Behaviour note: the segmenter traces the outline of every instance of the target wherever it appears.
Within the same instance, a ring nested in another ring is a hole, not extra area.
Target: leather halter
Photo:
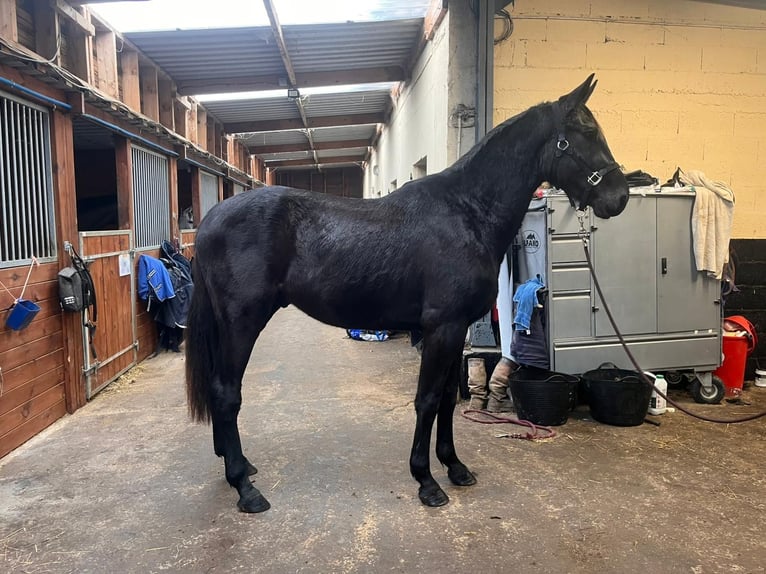
[[[558,102],[554,102],[553,109],[557,119],[557,136],[555,157],[560,158],[565,154],[571,158],[590,174],[587,178],[587,182],[594,187],[598,185],[602,181],[603,177],[620,166],[614,161],[609,163],[604,167],[598,170],[592,169],[586,160],[575,150],[571,147],[569,142],[566,137],[564,123],[564,118]]]

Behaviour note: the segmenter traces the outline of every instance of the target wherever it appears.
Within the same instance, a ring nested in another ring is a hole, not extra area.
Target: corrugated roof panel
[[[359,147],[355,148],[351,148],[327,150],[320,150],[317,152],[318,156],[321,160],[327,160],[335,157],[356,156],[356,155],[364,157],[368,151],[366,147]]]
[[[385,66],[406,66],[412,49],[417,40],[423,19],[414,19],[373,22],[356,22],[307,26],[283,26],[285,40],[296,74],[303,72],[332,71]]]
[[[221,122],[226,123],[283,119],[300,119],[300,114],[295,103],[285,97],[277,98],[251,99],[243,100],[209,101],[203,102],[203,106]]]
[[[155,32],[136,32],[126,34],[126,38],[136,45],[140,50],[155,62],[178,83],[192,81],[216,79],[220,80],[259,75],[284,74],[284,68],[278,49],[274,43],[272,31],[269,27],[249,27],[245,28],[195,30],[182,30]]]
[[[243,144],[249,147],[271,145],[305,144],[308,145],[308,140],[303,130],[285,130],[283,131],[274,131],[253,133],[238,137]]]
[[[259,154],[259,157],[265,162],[289,160],[308,159],[313,159],[313,154],[309,151],[297,151],[295,152],[281,152],[277,154]]]
[[[306,112],[309,117],[318,117],[338,115],[375,113],[385,111],[390,103],[390,90],[376,90],[365,92],[347,92],[331,94],[316,94],[304,97],[303,101]]]
[[[366,139],[371,140],[376,132],[377,128],[376,124],[369,124],[365,125],[356,125],[321,128],[316,128],[312,130],[312,136],[315,142],[327,142],[351,140],[362,139]]]
[[[332,163],[322,163],[320,167],[324,170],[333,168],[344,167],[359,166],[361,162],[336,162]],[[317,170],[317,166],[312,164],[312,165],[291,166],[287,167],[282,167],[276,168],[281,171],[284,170],[294,171],[311,170]]]

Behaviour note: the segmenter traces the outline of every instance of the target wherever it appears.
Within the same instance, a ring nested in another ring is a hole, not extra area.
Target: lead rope
[[[582,241],[588,267],[598,294],[606,312],[608,319],[627,355],[642,381],[653,389],[670,404],[680,411],[692,417],[708,422],[724,424],[748,422],[766,416],[766,411],[735,419],[721,419],[695,413],[687,409],[671,399],[664,393],[656,389],[654,385],[644,373],[644,370],[639,365],[618,328],[608,305],[604,297],[593,266],[589,250],[587,234],[584,224],[585,214],[584,210],[577,210],[577,216],[580,227],[578,235]]]
[[[35,256],[32,256],[31,262],[29,268],[27,276],[20,295],[18,298],[15,298],[8,287],[0,281],[0,285],[14,299],[13,305],[17,304],[21,300],[23,299],[24,293],[28,285],[32,270],[34,266],[39,266],[39,262]]]
[[[548,426],[537,425],[528,420],[516,419],[500,416],[485,410],[471,409],[467,409],[462,412],[463,417],[474,422],[482,424],[513,424],[529,428],[531,430],[524,433],[504,433],[496,434],[494,438],[513,438],[529,440],[539,440],[553,438],[557,435],[556,431]],[[547,434],[540,434],[541,432]]]

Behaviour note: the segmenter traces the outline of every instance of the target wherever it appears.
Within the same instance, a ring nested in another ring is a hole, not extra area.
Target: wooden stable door
[[[84,349],[84,364],[86,384],[86,398],[90,399],[99,391],[137,363],[137,351],[134,266],[132,261],[133,247],[132,231],[128,230],[114,231],[80,232],[80,254],[87,263],[94,282],[97,301],[96,329],[92,337],[90,328],[83,327]]]

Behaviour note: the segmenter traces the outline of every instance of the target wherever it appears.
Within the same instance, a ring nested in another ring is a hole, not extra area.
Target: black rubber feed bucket
[[[530,367],[522,367],[510,374],[510,388],[517,416],[520,420],[527,420],[537,425],[554,426],[562,425],[567,422],[569,412],[576,406],[576,391],[579,378],[574,376]]]
[[[617,426],[637,426],[643,423],[648,411],[650,397],[652,392],[652,387],[643,380],[640,374],[635,371],[619,369],[613,365],[609,366],[602,365],[598,368],[587,372],[582,375],[583,382],[587,392],[591,415],[596,420],[602,423]]]

